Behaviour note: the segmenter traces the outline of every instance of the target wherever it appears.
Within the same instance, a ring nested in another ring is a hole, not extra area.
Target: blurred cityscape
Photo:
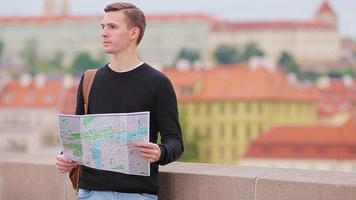
[[[139,55],[142,60],[156,67],[167,75],[172,81],[178,98],[180,117],[186,148],[185,152],[180,161],[278,167],[351,171],[356,171],[356,37],[342,38],[338,28],[338,15],[328,0],[321,1],[309,20],[233,21],[202,13],[179,13],[147,15],[147,29],[143,40],[139,47]],[[26,160],[34,162],[53,162],[56,154],[61,151],[58,135],[58,113],[74,113],[76,92],[80,76],[86,69],[100,67],[107,63],[109,58],[102,50],[100,34],[101,15],[74,15],[69,12],[70,1],[43,0],[44,11],[42,16],[0,16],[0,160]]]

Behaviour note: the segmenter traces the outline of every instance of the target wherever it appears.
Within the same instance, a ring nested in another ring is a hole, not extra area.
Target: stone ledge
[[[242,167],[227,165],[204,164],[192,163],[181,163],[177,162],[160,168],[160,199],[167,200],[200,200],[198,199],[210,200],[238,199],[245,200],[280,200],[284,199],[293,200],[301,199],[306,200],[332,200],[336,199],[351,200],[356,200],[356,173],[346,172],[309,170],[286,169],[253,167]],[[12,200],[23,199],[33,199],[40,200],[48,199],[57,200],[74,199],[74,193],[66,174],[62,175],[57,173],[54,165],[48,164],[42,164],[7,162],[0,162],[0,199]]]

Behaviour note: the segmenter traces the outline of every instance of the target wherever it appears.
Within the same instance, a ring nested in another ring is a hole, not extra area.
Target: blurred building
[[[355,116],[342,126],[287,126],[275,127],[265,133],[259,138],[252,142],[240,165],[265,166],[310,169],[332,170],[351,171],[356,171],[356,118]]]
[[[39,154],[44,153],[46,148],[59,147],[58,126],[58,113],[73,113],[75,98],[73,91],[76,86],[71,77],[66,76],[58,80],[49,80],[43,75],[37,75],[35,78],[25,74],[18,79],[7,81],[0,91],[0,152],[16,152],[34,154]],[[71,100],[67,101],[69,97]]]
[[[240,51],[249,43],[255,43],[268,57],[277,60],[282,52],[290,52],[303,67],[324,68],[328,65],[335,65],[340,57],[340,37],[337,30],[337,16],[327,1],[323,1],[322,5],[316,12],[313,19],[306,21],[280,21],[230,22],[201,14],[185,14],[153,15],[147,16],[147,29],[142,42],[139,47],[139,54],[142,60],[160,66],[172,66],[175,62],[180,51],[184,49],[195,51],[200,55],[200,59],[208,66],[214,65],[215,61],[213,54],[217,47],[224,44],[235,47]],[[18,65],[24,54],[29,50],[39,59],[45,59],[49,60],[57,54],[62,54],[65,65],[71,64],[75,56],[82,52],[88,52],[95,57],[102,51],[100,33],[101,16],[74,16],[69,13],[69,1],[62,1],[61,5],[56,4],[54,0],[46,0],[44,6],[45,10],[43,16],[31,17],[0,17],[0,39],[4,41],[4,52],[8,66]]]
[[[349,76],[345,76],[341,78],[334,78],[324,77],[320,78],[317,84],[317,92],[318,96],[317,105],[318,119],[319,123],[323,124],[336,125],[341,125],[345,123],[349,119],[353,112],[356,108],[356,80]]]
[[[224,44],[236,47],[241,53],[246,45],[252,42],[258,45],[265,54],[273,59],[278,60],[282,52],[287,52],[291,54],[304,69],[324,69],[328,66],[335,66],[338,62],[340,58],[340,37],[337,28],[337,18],[336,14],[330,6],[327,0],[325,0],[315,14],[313,19],[306,21],[262,21],[237,23],[233,22],[222,22],[215,25],[210,38],[211,43],[210,50],[216,49],[219,45]]]
[[[316,124],[316,114],[315,95],[314,90],[307,90],[299,87],[292,76],[287,76],[280,72],[272,68],[268,69],[262,66],[252,65],[228,66],[221,66],[206,70],[165,70],[164,73],[168,75],[171,79],[178,97],[181,121],[184,133],[186,142],[196,142],[198,146],[198,156],[200,162],[219,163],[226,163],[235,164],[238,158],[245,153],[245,151],[251,141],[256,138],[264,131],[276,125],[289,125],[293,124],[306,125]]]

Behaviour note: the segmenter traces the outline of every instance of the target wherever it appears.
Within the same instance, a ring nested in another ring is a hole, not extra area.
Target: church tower
[[[56,8],[55,1],[53,0],[44,0],[44,15],[47,17],[54,17],[56,14]]]
[[[335,27],[337,26],[337,18],[336,14],[332,8],[331,7],[327,0],[323,0],[323,2],[322,4],[315,14],[314,19],[319,22],[326,24],[331,25]]]

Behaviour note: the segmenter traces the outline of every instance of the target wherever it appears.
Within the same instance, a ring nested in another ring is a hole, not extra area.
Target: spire
[[[45,0],[44,3],[44,15],[48,17],[52,17],[56,15],[55,6],[55,1],[53,0]]]
[[[338,26],[337,25],[337,17],[335,12],[330,5],[328,1],[329,0],[323,0],[322,4],[321,5],[315,14],[315,15],[314,19],[318,22],[319,22],[330,25],[334,27]]]
[[[63,15],[64,16],[69,14],[69,0],[62,0],[61,11],[61,15]]]
[[[334,10],[333,10],[327,0],[323,0],[323,2],[319,9],[317,13],[331,13],[335,14]]]

